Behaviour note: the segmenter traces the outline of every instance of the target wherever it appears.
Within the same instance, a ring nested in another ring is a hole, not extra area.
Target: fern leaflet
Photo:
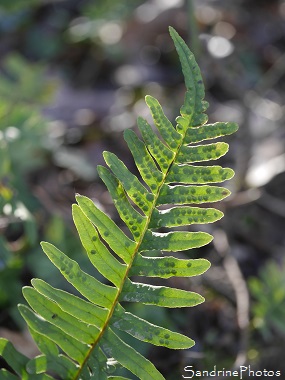
[[[119,380],[127,379],[112,374],[115,361],[143,380],[160,380],[165,379],[154,365],[119,337],[118,330],[123,331],[140,340],[173,349],[182,349],[192,347],[195,342],[186,336],[152,324],[125,310],[121,302],[134,302],[171,308],[196,306],[205,300],[202,296],[193,292],[162,286],[158,286],[132,281],[131,276],[167,278],[175,276],[184,277],[200,275],[209,268],[210,264],[206,259],[179,259],[172,256],[163,256],[162,252],[186,251],[206,245],[212,240],[212,236],[204,232],[189,232],[186,227],[191,224],[212,223],[223,217],[222,212],[213,208],[196,206],[201,204],[220,201],[231,193],[225,188],[215,185],[233,177],[233,170],[214,165],[205,166],[192,164],[217,159],[228,152],[228,144],[221,142],[199,145],[195,144],[236,132],[236,123],[223,123],[207,124],[206,110],[208,105],[204,100],[204,88],[199,68],[192,53],[174,29],[169,29],[181,62],[186,84],[186,95],[175,128],[165,115],[158,101],[149,95],[145,98],[153,118],[155,130],[142,118],[137,119],[142,140],[131,130],[127,130],[124,136],[143,181],[129,171],[122,161],[114,153],[104,152],[104,157],[107,167],[99,166],[98,172],[108,189],[120,216],[130,232],[129,237],[102,211],[88,197],[76,195],[77,204],[73,205],[73,218],[82,243],[91,262],[106,280],[107,284],[84,272],[77,263],[51,244],[44,242],[42,248],[50,260],[84,298],[80,298],[50,285],[39,279],[32,280],[32,287],[24,287],[23,293],[29,305],[19,305],[19,311],[25,320],[41,354],[30,360],[17,352],[8,340],[0,338],[0,353],[14,371],[1,370],[2,379],[53,379],[59,377],[66,380],[108,379]]]

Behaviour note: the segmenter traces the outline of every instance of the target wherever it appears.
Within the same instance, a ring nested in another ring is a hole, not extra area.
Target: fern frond
[[[141,177],[135,176],[115,154],[108,152],[103,153],[107,167],[99,166],[97,171],[107,187],[119,214],[130,233],[126,234],[86,196],[76,195],[77,204],[73,205],[73,219],[82,243],[92,264],[105,280],[106,284],[84,272],[77,263],[51,244],[42,242],[42,248],[50,260],[73,287],[82,295],[83,299],[51,286],[40,279],[32,279],[32,287],[24,287],[23,293],[30,307],[21,304],[19,308],[41,353],[31,361],[18,353],[9,342],[1,339],[1,354],[14,371],[15,375],[3,370],[3,378],[12,379],[52,379],[54,375],[66,380],[108,379],[121,380],[126,379],[111,373],[116,362],[143,380],[159,380],[164,378],[151,362],[126,343],[118,332],[122,331],[142,341],[174,349],[182,349],[194,346],[193,340],[181,334],[152,324],[125,310],[121,303],[132,302],[171,308],[196,306],[205,300],[201,295],[190,291],[132,281],[132,276],[165,278],[197,276],[205,272],[211,264],[205,259],[179,259],[172,256],[163,256],[162,251],[171,252],[186,251],[206,245],[212,240],[212,236],[204,232],[191,232],[186,229],[189,225],[215,222],[223,216],[222,212],[214,208],[196,206],[222,200],[230,194],[228,189],[214,185],[229,179],[234,175],[233,170],[215,165],[199,166],[192,164],[215,160],[227,153],[229,144],[221,142],[199,145],[194,144],[233,133],[238,129],[236,123],[224,123],[206,124],[208,118],[204,113],[208,106],[204,99],[204,88],[200,71],[193,55],[176,31],[170,27],[170,31],[181,62],[187,91],[176,127],[166,117],[158,100],[150,96],[145,97],[153,119],[154,129],[142,118],[137,119],[142,140],[132,130],[127,130],[124,136]]]

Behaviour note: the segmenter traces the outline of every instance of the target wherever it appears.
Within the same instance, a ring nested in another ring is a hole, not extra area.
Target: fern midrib
[[[141,244],[149,227],[149,225],[153,212],[156,207],[157,200],[160,194],[161,189],[164,184],[167,177],[172,166],[175,162],[179,153],[180,149],[184,142],[187,129],[191,128],[190,124],[192,120],[193,113],[190,119],[188,127],[184,131],[183,135],[179,132],[181,134],[182,138],[180,143],[177,147],[175,154],[167,170],[163,175],[163,179],[157,190],[149,215],[147,217],[147,221],[141,235],[130,261],[127,265],[126,271],[121,283],[120,287],[118,289],[117,294],[115,298],[112,306],[107,316],[106,321],[100,333],[92,345],[84,361],[80,367],[74,379],[74,380],[78,380],[82,370],[83,369],[91,354],[104,334],[105,331],[108,327],[113,314],[116,307],[119,302],[119,298],[122,292],[124,285],[126,281],[129,277],[128,275],[138,251]],[[194,94],[196,100],[196,93],[195,88]]]
[[[147,222],[138,241],[135,249],[130,261],[127,265],[126,271],[124,276],[122,279],[120,287],[118,289],[117,294],[115,298],[112,306],[108,314],[105,322],[100,333],[92,345],[84,361],[79,368],[74,380],[78,380],[81,372],[93,351],[104,334],[105,330],[106,330],[113,315],[115,309],[119,301],[118,301],[126,281],[129,277],[128,275],[140,246],[148,229],[152,214],[156,206],[156,203],[160,193],[161,189],[165,182],[167,176],[172,165],[176,160],[178,154],[185,137],[185,133],[182,139],[180,144],[177,148],[175,155],[167,170],[163,175],[163,179],[160,185],[157,190],[150,212],[147,218]]]

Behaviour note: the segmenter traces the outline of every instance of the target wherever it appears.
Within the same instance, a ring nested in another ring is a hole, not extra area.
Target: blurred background
[[[172,286],[199,292],[207,299],[203,305],[185,310],[163,310],[137,305],[129,306],[137,315],[190,336],[197,342],[192,349],[178,352],[129,341],[139,350],[149,357],[168,380],[181,378],[185,366],[192,365],[198,370],[232,368],[239,365],[251,365],[251,369],[260,370],[285,371],[285,232],[285,107],[285,0],[147,0],[118,1],[114,0],[2,0],[0,6],[0,324],[0,335],[11,339],[17,347],[28,355],[34,355],[35,350],[17,310],[17,303],[24,302],[20,287],[29,284],[32,277],[39,277],[58,287],[72,291],[41,251],[39,241],[48,240],[78,261],[84,270],[92,272],[75,231],[71,216],[71,207],[76,192],[89,196],[121,226],[109,196],[96,171],[96,165],[103,164],[102,150],[111,150],[121,158],[131,170],[135,169],[121,132],[127,128],[136,128],[136,117],[140,115],[150,120],[144,97],[147,93],[158,98],[169,118],[173,121],[183,101],[184,87],[179,61],[168,33],[168,25],[173,26],[182,36],[195,54],[205,81],[210,121],[236,121],[240,126],[238,134],[224,140],[230,143],[230,151],[220,162],[235,169],[237,176],[226,185],[233,191],[231,197],[217,205],[226,215],[222,221],[202,228],[215,236],[214,243],[198,251],[186,253],[189,257],[205,257],[213,263],[207,274],[191,279],[173,279],[169,281]]]

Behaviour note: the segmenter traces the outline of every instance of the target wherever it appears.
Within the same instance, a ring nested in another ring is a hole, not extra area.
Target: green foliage
[[[230,193],[227,189],[211,185],[230,179],[233,175],[233,170],[216,166],[194,166],[193,163],[217,159],[227,152],[228,146],[224,143],[192,146],[193,142],[199,142],[232,133],[238,128],[235,123],[221,123],[205,125],[207,118],[204,113],[207,107],[204,97],[204,88],[200,72],[194,57],[178,34],[171,27],[170,32],[181,61],[187,90],[183,106],[175,128],[165,115],[158,101],[150,96],[145,97],[154,121],[155,132],[145,119],[139,118],[138,124],[143,140],[139,139],[133,131],[126,131],[125,138],[143,181],[129,171],[122,161],[113,153],[105,152],[104,157],[108,168],[100,166],[98,172],[108,189],[120,216],[126,226],[123,231],[86,196],[76,195],[77,204],[73,206],[73,218],[82,243],[92,264],[105,280],[100,280],[83,271],[77,262],[71,259],[50,243],[42,242],[42,247],[49,259],[67,280],[85,298],[81,298],[56,288],[39,279],[32,280],[32,287],[24,287],[23,294],[30,306],[19,305],[20,312],[42,354],[29,360],[16,352],[8,341],[1,339],[0,353],[18,375],[10,375],[2,370],[3,378],[16,379],[48,379],[58,376],[62,379],[127,379],[113,374],[114,368],[122,366],[141,379],[165,379],[149,360],[125,342],[124,332],[139,340],[173,349],[184,349],[194,346],[194,340],[181,334],[151,323],[125,310],[128,302],[169,308],[194,307],[205,300],[197,293],[165,286],[155,286],[147,282],[148,277],[163,278],[200,275],[209,268],[210,264],[206,259],[179,259],[172,256],[164,256],[162,252],[188,251],[208,244],[213,238],[206,232],[188,232],[188,225],[214,222],[222,218],[222,213],[214,208],[191,206],[223,200]],[[132,276],[146,276],[146,281],[141,283],[133,280]]]
[[[271,261],[261,270],[259,278],[254,277],[250,279],[249,284],[250,290],[255,300],[252,307],[253,317],[253,326],[257,329],[261,331],[265,339],[269,339],[273,338],[274,334],[285,334],[285,329],[284,325],[285,313],[284,307],[285,299],[285,287],[284,264],[281,266]]]
[[[43,67],[40,65],[27,63],[24,59],[16,55],[10,55],[3,61],[3,74],[0,78],[0,94],[1,98],[0,113],[0,214],[1,224],[0,249],[0,270],[1,284],[5,282],[5,286],[1,286],[0,307],[6,307],[15,305],[22,299],[21,292],[15,290],[18,284],[20,288],[20,280],[21,268],[24,261],[21,253],[27,248],[38,244],[37,235],[37,225],[33,214],[38,207],[38,203],[28,188],[26,177],[28,172],[41,166],[45,161],[45,154],[47,146],[47,138],[43,138],[46,134],[46,122],[40,112],[40,105],[47,100],[54,85],[52,80],[47,87]],[[19,244],[10,244],[10,240],[5,237],[9,235],[14,242],[14,236],[22,235]]]
[[[40,65],[31,65],[21,58],[17,56],[11,56],[5,60],[4,66],[6,75],[2,75],[0,79],[0,95],[2,99],[0,109],[0,144],[1,148],[0,159],[0,177],[1,181],[5,177],[6,183],[8,179],[13,183],[17,177],[21,177],[29,169],[34,168],[42,163],[42,158],[38,151],[46,146],[43,140],[44,131],[46,123],[39,111],[39,106],[48,99],[54,84],[46,86],[43,69]],[[0,195],[4,196],[3,189],[1,186]]]
[[[1,76],[0,83],[0,94],[2,99],[0,110],[0,212],[8,216],[17,217],[17,209],[21,209],[18,213],[26,220],[30,220],[29,209],[33,203],[28,194],[25,183],[25,175],[27,171],[40,166],[44,161],[44,149],[47,148],[47,141],[44,141],[44,131],[46,127],[46,122],[40,113],[39,108],[40,104],[48,98],[52,86],[45,86],[44,73],[42,67],[38,65],[30,65],[18,56],[11,56],[6,60],[4,65],[6,74]]]

